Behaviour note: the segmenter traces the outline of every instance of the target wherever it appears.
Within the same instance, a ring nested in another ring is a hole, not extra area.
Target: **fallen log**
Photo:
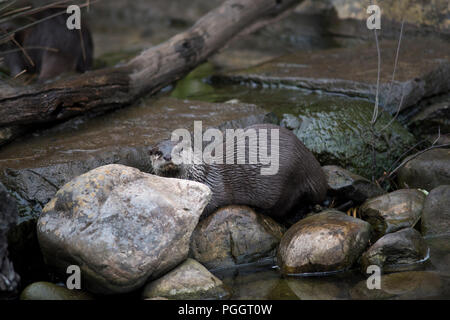
[[[254,25],[263,25],[265,21],[273,21],[302,0],[228,0],[201,18],[196,24],[186,31],[175,36],[160,45],[146,50],[124,65],[88,72],[84,74],[41,84],[24,87],[14,87],[0,84],[0,127],[27,126],[63,120],[91,111],[100,112],[124,106],[145,95],[153,94],[182,77],[203,62],[245,30],[254,29]]]

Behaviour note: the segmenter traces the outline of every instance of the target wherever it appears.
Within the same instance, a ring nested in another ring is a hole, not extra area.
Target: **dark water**
[[[214,271],[215,275],[222,279],[227,286],[233,290],[232,299],[307,300],[364,299],[450,299],[450,236],[427,239],[430,250],[429,259],[417,266],[415,271],[390,274],[381,283],[381,290],[368,290],[369,294],[361,294],[356,288],[365,284],[367,276],[357,269],[328,275],[306,276],[287,277],[280,274],[277,268],[272,267],[272,263],[268,261],[264,264]]]

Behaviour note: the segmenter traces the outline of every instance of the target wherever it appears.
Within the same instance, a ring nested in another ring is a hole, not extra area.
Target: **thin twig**
[[[389,104],[391,97],[392,90],[395,79],[395,75],[398,63],[400,48],[402,40],[404,24],[404,18],[402,21],[398,43],[396,53],[393,72],[391,82],[388,93],[385,103],[386,107]],[[402,95],[395,115],[387,125],[380,130],[380,132],[382,132],[391,126],[392,124],[397,118],[401,110],[405,93],[403,89],[402,90]]]
[[[38,13],[47,9],[54,8],[59,6],[72,0],[63,0],[61,1],[55,2],[41,7],[32,9],[10,16],[6,18],[0,19],[0,24],[20,17],[32,15]],[[39,20],[33,22],[10,32],[1,37],[0,38],[0,42],[5,39],[17,32],[24,30],[44,21],[54,18],[61,15],[66,14],[65,10],[56,13]],[[89,1],[89,3],[80,4],[79,7],[82,8],[86,7],[91,4],[97,3],[102,0],[97,0],[93,1]]]
[[[404,24],[404,20],[403,18],[401,25],[399,38],[397,47],[395,60],[394,65],[393,73],[392,75],[391,82],[385,104],[386,106],[390,102],[393,85],[395,80],[395,76],[398,63],[400,48],[402,40],[403,34]]]
[[[26,47],[21,47],[25,50],[43,50],[53,52],[59,52],[59,50],[55,48],[39,46],[28,46]],[[22,51],[20,48],[18,49],[14,49],[3,51],[0,52],[0,56]]]
[[[378,61],[377,81],[376,88],[375,104],[374,109],[373,116],[371,122],[371,123],[374,127],[378,118],[379,108],[379,93],[380,87],[381,67],[381,56],[379,44],[378,40],[377,29],[374,29],[374,33],[377,51]]]
[[[17,1],[15,0],[11,0],[10,2],[5,4],[3,7],[0,7],[0,12],[4,11],[6,9],[12,5]]]
[[[391,166],[388,171],[389,172],[391,172],[392,168],[402,159],[410,152],[423,143],[427,142],[428,141],[427,139],[423,139],[411,147],[406,151],[401,154],[398,158]]]
[[[375,182],[376,166],[377,166],[376,161],[375,138],[376,140],[375,125],[378,118],[379,108],[379,91],[380,87],[381,67],[381,56],[380,49],[378,41],[378,37],[376,29],[374,29],[374,33],[376,44],[378,59],[378,68],[377,79],[376,92],[374,109],[372,117],[370,124],[371,142],[372,160],[372,182]]]

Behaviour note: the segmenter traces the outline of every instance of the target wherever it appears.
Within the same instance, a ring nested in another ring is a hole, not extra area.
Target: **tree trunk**
[[[155,92],[184,76],[198,65],[204,62],[241,32],[250,29],[256,25],[262,25],[261,21],[272,21],[302,0],[227,0],[219,7],[213,10],[203,17],[190,29],[173,37],[164,43],[146,50],[125,65],[90,72],[69,78],[26,87],[14,87],[0,84],[0,127],[23,126],[66,119],[87,112],[94,111],[98,112],[117,108],[131,103],[138,98]]]

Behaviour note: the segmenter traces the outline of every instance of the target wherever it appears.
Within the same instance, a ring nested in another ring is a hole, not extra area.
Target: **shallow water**
[[[249,265],[244,267],[213,271],[215,275],[222,279],[226,285],[232,289],[233,293],[231,299],[261,299],[284,300],[311,300],[362,299],[367,297],[358,296],[354,289],[357,284],[367,279],[358,269],[321,276],[282,276],[277,268],[273,268],[273,264],[269,262],[259,265]],[[416,276],[382,283],[382,288],[394,296],[389,299],[450,299],[450,236],[427,239],[430,250],[430,259],[420,265],[420,270],[410,273]],[[418,285],[424,271],[428,275],[432,273],[433,277],[427,277]],[[378,298],[375,291],[372,298]]]

